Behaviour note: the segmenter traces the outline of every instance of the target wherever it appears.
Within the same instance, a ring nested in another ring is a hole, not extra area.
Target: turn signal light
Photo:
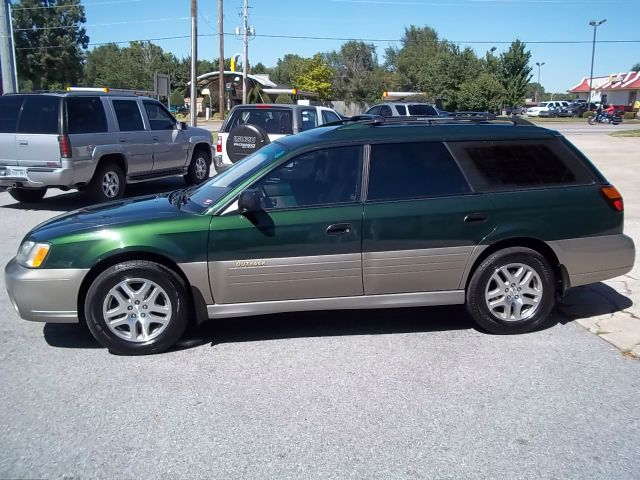
[[[222,153],[222,139],[219,135],[217,139],[216,152],[218,153]]]
[[[601,192],[604,197],[608,202],[613,209],[619,212],[624,212],[624,206],[623,199],[619,191],[612,185],[608,185],[601,188]]]

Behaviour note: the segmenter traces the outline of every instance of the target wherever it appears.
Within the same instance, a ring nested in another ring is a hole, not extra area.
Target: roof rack
[[[501,118],[489,112],[457,112],[451,113],[446,116],[403,116],[385,117],[377,115],[370,115],[366,114],[358,115],[342,120],[325,124],[322,126],[345,125],[352,124],[378,126],[379,125],[396,125],[400,124],[413,125],[422,123],[428,125],[451,124],[456,124],[467,123],[472,124],[496,122],[500,123],[509,122],[515,126],[533,126],[534,124],[529,121],[516,116]]]

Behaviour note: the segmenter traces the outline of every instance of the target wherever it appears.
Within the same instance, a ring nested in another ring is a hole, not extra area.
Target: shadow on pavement
[[[50,346],[62,348],[102,348],[84,325],[77,324],[64,324],[46,323],[43,329],[44,339]]]
[[[627,309],[633,305],[632,300],[626,296],[620,293],[605,283],[597,283],[571,289],[567,293],[563,300],[557,306],[555,310],[561,314],[555,316],[564,318],[558,318],[559,323],[564,324],[574,320],[612,314]]]
[[[73,191],[45,197],[41,202],[33,203],[23,203],[17,202],[2,206],[5,208],[21,210],[44,211],[53,211],[66,212],[92,205],[92,203],[83,192]],[[182,178],[176,177],[127,185],[125,198],[130,198],[152,194],[157,194],[185,188],[186,184]]]

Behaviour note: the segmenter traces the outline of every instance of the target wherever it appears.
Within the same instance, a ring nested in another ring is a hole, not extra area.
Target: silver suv
[[[212,134],[207,130],[189,127],[175,119],[162,104],[154,99],[126,94],[87,92],[27,94],[4,95],[0,97],[0,187],[7,187],[12,197],[21,202],[36,202],[41,200],[49,187],[85,190],[94,202],[114,200],[123,196],[126,184],[179,175],[183,175],[189,184],[199,184],[210,176]]]

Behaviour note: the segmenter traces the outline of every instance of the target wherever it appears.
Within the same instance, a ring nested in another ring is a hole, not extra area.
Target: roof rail
[[[473,124],[494,122],[510,122],[515,126],[533,126],[534,124],[527,120],[515,116],[504,118],[497,117],[495,114],[487,112],[457,112],[451,113],[446,116],[401,116],[385,117],[377,115],[370,115],[366,114],[358,115],[342,120],[328,123],[321,126],[332,126],[353,124],[377,126],[378,125],[393,125],[404,124],[408,125],[421,123],[429,125],[467,123]]]
[[[128,89],[117,89],[106,87],[82,87],[68,86],[65,91],[70,93],[75,92],[92,93],[90,92],[101,93],[126,94],[133,95],[154,97],[158,94],[153,91],[142,90]]]

